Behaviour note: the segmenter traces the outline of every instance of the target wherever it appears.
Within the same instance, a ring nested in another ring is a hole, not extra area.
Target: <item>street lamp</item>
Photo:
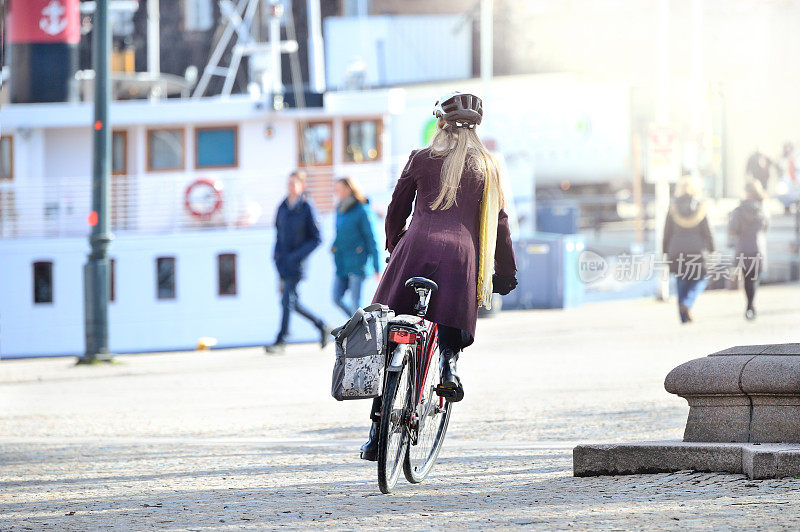
[[[92,211],[89,217],[91,251],[84,266],[85,353],[78,363],[91,363],[99,361],[110,361],[113,357],[108,348],[108,305],[110,286],[110,268],[107,250],[113,237],[109,230],[109,173],[111,162],[109,146],[110,142],[110,130],[108,122],[108,109],[110,97],[109,58],[111,35],[108,23],[108,0],[97,0],[93,30],[93,49],[95,76],[93,133],[94,137],[92,191]]]

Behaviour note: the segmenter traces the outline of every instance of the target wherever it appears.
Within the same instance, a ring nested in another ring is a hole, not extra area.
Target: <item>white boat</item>
[[[296,168],[304,168],[309,176],[308,194],[319,212],[325,243],[313,254],[301,292],[332,324],[344,318],[329,300],[333,264],[328,250],[332,237],[333,179],[350,175],[360,181],[368,194],[387,191],[392,177],[387,122],[387,91],[374,94],[328,94],[323,108],[273,112],[247,97],[113,102],[109,115],[113,125],[112,228],[115,237],[109,251],[113,264],[112,299],[109,307],[110,347],[114,353],[192,349],[201,337],[214,337],[220,346],[267,344],[275,338],[279,317],[276,275],[271,261],[274,211],[285,194],[286,176]],[[0,347],[1,357],[82,354],[84,347],[82,268],[89,250],[88,241],[91,183],[92,110],[90,104],[56,104],[5,105],[0,116],[10,171],[0,183]],[[295,319],[292,340],[319,338],[311,326]]]

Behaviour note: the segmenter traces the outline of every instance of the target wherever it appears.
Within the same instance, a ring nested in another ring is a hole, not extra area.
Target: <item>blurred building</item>
[[[698,54],[702,67],[702,96],[712,107],[716,106],[717,120],[722,121],[721,133],[725,148],[721,171],[725,178],[724,195],[738,195],[743,183],[746,160],[757,144],[768,154],[777,157],[783,141],[799,138],[800,102],[795,96],[795,88],[800,80],[800,66],[787,51],[799,49],[800,39],[796,28],[800,15],[800,5],[796,2],[761,2],[749,0],[700,1],[702,19],[699,50],[692,46],[692,0],[671,0],[670,5],[670,75],[672,82],[671,117],[678,127],[686,129],[691,121],[689,99],[694,95],[688,94],[694,54]],[[657,14],[657,0],[619,1],[568,0],[563,2],[495,0],[495,74],[563,71],[580,73],[594,78],[624,80],[637,88],[652,87],[655,73]]]
[[[692,78],[694,55],[699,53],[703,79],[700,98],[705,102],[706,141],[712,153],[716,145],[716,171],[725,177],[723,194],[737,196],[743,184],[746,159],[757,145],[768,155],[778,158],[783,142],[800,140],[800,101],[794,94],[800,80],[800,66],[789,52],[800,47],[797,23],[800,18],[800,3],[788,1],[720,0],[671,0],[669,28],[670,77],[672,81],[671,122],[686,139],[698,133],[691,131],[691,101],[697,97]],[[560,0],[494,0],[494,75],[506,75],[562,72],[579,74],[596,81],[624,82],[632,87],[633,131],[640,130],[653,120],[658,0]],[[458,14],[467,23],[478,21],[480,1],[370,0],[369,11],[371,15]],[[692,6],[699,2],[701,14],[701,46],[696,50],[692,41]],[[473,30],[473,65],[477,64],[479,52],[475,45],[478,36],[476,24]]]

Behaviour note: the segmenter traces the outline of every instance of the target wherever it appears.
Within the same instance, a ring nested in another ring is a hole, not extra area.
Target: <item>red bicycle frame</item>
[[[438,329],[435,323],[426,321],[427,331],[424,340],[417,343],[416,362],[414,366],[419,369],[415,382],[415,390],[414,405],[420,404],[423,399],[424,392],[423,387],[426,381],[428,374],[438,341]],[[444,397],[439,397],[439,408],[444,407]]]

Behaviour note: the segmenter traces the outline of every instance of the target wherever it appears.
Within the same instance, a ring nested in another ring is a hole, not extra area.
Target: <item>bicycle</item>
[[[440,367],[437,326],[424,320],[432,293],[438,291],[436,283],[426,278],[412,277],[406,281],[405,286],[414,290],[420,298],[414,309],[415,315],[398,315],[389,322],[387,338],[391,355],[386,370],[379,427],[378,484],[382,493],[390,493],[398,482],[401,466],[407,480],[412,483],[421,483],[430,472],[440,452],[450,418],[452,403],[446,400],[453,392],[439,386]]]

